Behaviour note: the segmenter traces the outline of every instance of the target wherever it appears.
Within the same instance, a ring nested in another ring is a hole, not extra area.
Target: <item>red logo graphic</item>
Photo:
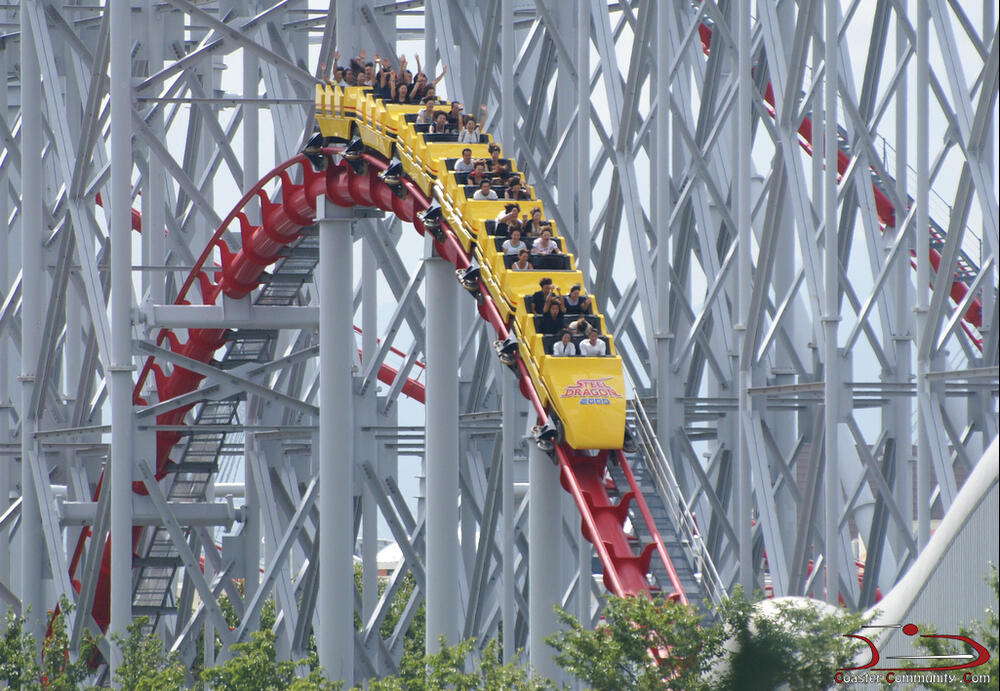
[[[573,384],[567,384],[560,398],[622,398],[622,395],[617,392],[612,386],[607,383],[611,377],[596,379],[579,379]]]
[[[866,670],[874,672],[946,672],[977,667],[989,661],[990,653],[984,646],[969,637],[960,635],[921,634],[919,638],[932,638],[956,640],[972,649],[976,654],[958,653],[943,655],[913,655],[885,656],[884,660],[927,660],[929,665],[921,667],[877,667],[882,657],[874,643],[868,637],[852,634],[845,634],[844,637],[857,639],[865,642],[868,646],[871,658],[869,662],[863,665],[838,669],[834,677],[837,683],[844,683],[844,672],[856,672]],[[907,636],[915,636],[918,632],[918,628],[915,624],[909,623],[904,625],[869,625],[861,628],[898,628]],[[891,683],[893,675],[888,674],[885,679]]]

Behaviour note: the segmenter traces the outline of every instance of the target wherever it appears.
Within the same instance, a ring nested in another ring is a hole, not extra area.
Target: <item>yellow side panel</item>
[[[360,127],[361,139],[365,145],[378,151],[387,158],[391,158],[393,140],[383,135],[371,128],[364,125]]]
[[[317,116],[317,124],[324,137],[333,137],[338,139],[347,140],[350,138],[351,128],[351,120],[344,118],[339,118],[321,117]]]
[[[404,171],[418,186],[425,195],[430,197],[433,183],[432,179],[424,173],[423,168],[418,165],[406,151],[397,146],[397,152],[403,165]]]
[[[626,401],[621,359],[617,357],[557,357],[545,355],[542,362],[541,373],[548,388],[552,405],[563,424],[565,439],[574,449],[621,449],[624,438]]]

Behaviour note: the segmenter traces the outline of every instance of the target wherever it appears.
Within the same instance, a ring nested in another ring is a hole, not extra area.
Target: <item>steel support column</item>
[[[515,658],[515,631],[516,614],[514,593],[516,588],[515,578],[514,517],[515,510],[514,501],[514,457],[518,439],[517,427],[518,413],[518,394],[516,378],[505,367],[498,362],[498,376],[501,382],[502,430],[502,461],[503,467],[502,490],[502,589],[501,616],[504,631],[510,634],[503,637],[503,659],[506,664]]]
[[[582,272],[585,283],[589,283],[591,240],[591,226],[590,222],[592,189],[590,181],[590,139],[591,135],[590,122],[591,111],[590,94],[590,29],[591,25],[589,4],[585,2],[578,2],[576,16],[576,54],[575,59],[577,99],[576,136],[576,227],[575,231],[577,247],[576,257],[578,270]],[[513,99],[504,99],[505,103]]]
[[[516,55],[514,44],[513,8],[513,2],[501,2],[501,94],[514,94],[514,70]],[[516,113],[514,99],[501,97],[500,101],[501,119],[501,144],[506,147],[508,152],[513,152]]]
[[[748,390],[751,383],[752,350],[745,342],[750,310],[752,283],[750,180],[752,170],[751,157],[751,97],[753,86],[751,78],[750,31],[750,0],[740,0],[737,11],[738,63],[737,70],[738,90],[736,124],[737,139],[736,183],[738,254],[738,277],[739,323],[734,327],[739,336],[738,445],[738,486],[736,518],[739,543],[739,582],[747,593],[752,592],[754,587],[754,565],[752,561],[751,524],[753,514],[751,464],[749,447],[752,423]]]
[[[372,219],[365,223],[365,234],[363,239],[361,284],[362,306],[362,373],[370,367],[378,349],[378,305],[377,301],[378,277],[377,273],[378,263],[373,245],[378,241],[376,234],[379,225]],[[368,621],[374,611],[378,601],[378,515],[376,499],[370,489],[364,485],[361,489],[362,497],[362,565],[363,573],[362,596],[362,621]],[[381,478],[382,469],[378,465],[377,447],[374,430],[361,433],[359,438],[362,446],[357,452],[361,461],[370,461]],[[373,426],[377,424],[377,387],[372,386],[366,391],[357,403],[364,408],[360,418]]]
[[[35,43],[36,38],[30,26],[27,7],[31,0],[22,0],[21,15],[21,139],[21,250],[22,272],[21,330],[21,475],[22,500],[20,526],[21,598],[22,613],[27,619],[26,632],[33,636],[37,646],[41,645],[44,629],[46,604],[43,599],[42,560],[44,554],[39,503],[31,468],[31,457],[34,452],[34,435],[38,422],[30,412],[36,373],[37,357],[40,348],[42,323],[33,315],[42,315],[44,309],[43,290],[44,271],[42,254],[43,230],[43,195],[42,156],[43,134],[41,110],[41,78]]]
[[[10,436],[11,418],[10,363],[8,339],[0,332],[0,446],[12,441]],[[11,232],[7,230],[0,230],[0,291],[6,298],[6,293],[11,289],[10,282],[14,261],[11,255],[10,238]],[[10,503],[10,494],[14,456],[0,457],[0,514],[6,511]],[[11,583],[10,559],[12,550],[9,541],[9,528],[0,528],[0,583],[9,587]],[[8,81],[7,76],[9,68],[7,46],[0,46],[0,74],[5,75],[0,82],[0,116],[6,117],[8,113]],[[9,197],[8,187],[9,181],[6,165],[0,171],[0,218],[5,224],[9,216]]]
[[[653,170],[654,178],[651,193],[653,200],[653,224],[657,236],[656,257],[656,300],[657,304],[656,355],[657,435],[663,448],[670,454],[673,431],[681,421],[677,419],[672,400],[676,390],[671,368],[671,348],[673,340],[670,311],[671,231],[669,219],[672,211],[670,168],[671,155],[669,117],[669,66],[672,61],[669,33],[669,7],[661,4],[656,7],[656,72]]]
[[[554,650],[543,641],[557,630],[559,624],[552,605],[561,602],[560,564],[562,515],[561,504],[562,489],[559,481],[559,469],[553,465],[552,458],[533,443],[529,443],[529,608],[528,658],[532,668],[542,676],[555,680],[560,679],[561,671],[552,658]]]
[[[110,5],[111,143],[111,169],[109,234],[111,241],[111,368],[110,381],[111,403],[111,496],[110,517],[111,551],[111,617],[110,632],[124,636],[132,618],[132,495],[133,426],[131,404],[132,376],[131,347],[131,173],[132,169],[131,122],[131,4],[119,2]],[[113,643],[111,661],[112,676],[122,661],[121,650]]]
[[[930,272],[929,245],[929,115],[929,16],[928,0],[917,0],[916,35],[916,196],[916,305],[915,309],[917,354],[917,395],[916,399],[918,436],[917,443],[917,484],[918,546],[921,550],[930,538],[931,450],[927,423],[930,413],[926,406],[931,400],[927,375],[930,368],[930,348],[924,345],[930,336],[928,326]]]
[[[319,548],[321,575],[318,593],[319,635],[317,639],[319,660],[329,678],[343,681],[348,688],[354,682],[354,664],[353,497],[354,464],[352,367],[355,356],[353,329],[353,287],[352,212],[327,202],[319,223],[320,234],[319,295],[320,309],[320,387],[319,444],[320,503]]]
[[[837,337],[839,321],[839,304],[838,295],[840,266],[837,227],[837,185],[838,179],[837,156],[837,117],[838,49],[837,36],[839,12],[837,0],[827,0],[825,5],[824,34],[824,148],[825,162],[823,199],[824,237],[824,312],[822,318],[824,329],[824,373],[825,377],[824,398],[824,494],[825,508],[824,561],[826,572],[826,601],[836,605],[839,592],[840,560],[840,467],[838,453],[839,398],[840,394],[839,377],[840,359],[837,346]]]
[[[458,357],[458,287],[451,264],[435,256],[429,256],[425,261],[426,317],[425,353],[427,377],[425,410],[426,420],[425,439],[427,535],[426,544],[427,591],[426,596],[426,651],[431,654],[439,649],[439,636],[443,636],[447,644],[454,645],[460,640],[460,604],[455,600],[459,590],[458,498],[459,494],[459,436],[457,363]]]

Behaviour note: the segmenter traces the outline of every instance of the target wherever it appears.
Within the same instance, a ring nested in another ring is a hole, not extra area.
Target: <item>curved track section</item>
[[[413,224],[422,235],[426,230],[418,215],[433,202],[411,179],[401,179],[405,194],[383,182],[379,175],[390,164],[383,155],[369,151],[363,155],[364,170],[358,172],[342,158],[340,148],[323,148],[328,164],[324,172],[316,172],[303,154],[290,159],[262,178],[239,202],[220,225],[178,293],[175,304],[191,304],[194,289],[203,304],[213,304],[223,295],[236,300],[247,296],[259,286],[264,271],[279,259],[282,249],[298,241],[304,228],[314,224],[317,202],[322,196],[341,206],[377,207]],[[660,590],[679,601],[688,601],[621,449],[606,449],[594,455],[574,450],[563,441],[554,448],[562,485],[573,497],[580,512],[582,533],[593,543],[604,570],[604,582],[611,592],[621,595]],[[132,395],[136,406],[164,403],[195,391],[204,376],[176,365],[169,372],[151,356],[144,364]],[[165,345],[172,353],[204,364],[227,342],[225,329],[189,329],[185,340],[166,328],[157,334],[156,345]],[[100,570],[93,594],[92,615],[103,631],[110,620],[110,542],[104,544]],[[479,280],[479,315],[492,326],[499,340],[508,338],[515,326],[503,316],[487,281]],[[434,242],[434,250],[459,270],[468,268],[473,259],[446,221]],[[541,424],[548,420],[552,408],[544,404],[525,358],[519,357],[514,368],[522,395],[531,402]],[[161,480],[171,472],[171,452],[184,436],[180,431],[160,429],[156,434],[156,479]],[[631,509],[638,512],[652,538],[636,555],[622,526]],[[626,472],[630,487],[620,489],[621,498],[616,503],[607,492],[606,465],[609,460],[618,463]],[[195,403],[185,403],[156,416],[157,426],[180,427]],[[648,575],[654,554],[661,560],[668,582],[651,584]],[[86,530],[80,537],[69,567],[71,577],[75,574],[90,533]],[[401,392],[423,403],[423,385],[409,379]],[[238,224],[241,248],[233,250],[222,235],[233,224]],[[263,187],[275,179],[280,185],[280,202],[272,202]],[[378,379],[392,384],[399,372],[383,364]],[[251,204],[259,204],[261,224],[250,224],[246,211]],[[152,373],[157,401],[147,400],[142,394]],[[133,528],[133,543],[138,543],[143,529]],[[292,173],[298,167],[303,182],[293,182]],[[134,483],[134,492],[146,493],[142,483]],[[141,223],[134,214],[134,227]]]
[[[882,187],[892,181],[883,181],[872,168],[872,190],[879,223],[883,230],[896,225],[896,208]],[[949,289],[949,296],[956,305],[961,305],[970,290],[967,281],[974,279],[978,271],[972,260],[963,254],[962,265],[968,268],[963,275],[956,274]],[[980,297],[973,297],[963,315],[963,328],[970,340],[978,349],[982,350],[982,338],[973,333],[970,326],[978,330],[982,325],[982,303]],[[802,120],[798,128],[800,146],[809,154],[813,155],[813,125],[810,117],[806,116]],[[837,168],[840,175],[845,174],[850,166],[851,160],[846,140],[838,139]],[[763,97],[765,108],[773,118],[776,114],[773,87],[769,82],[765,84]],[[711,49],[712,29],[703,23],[698,29],[703,50],[707,54]],[[931,266],[934,272],[938,272],[942,257],[940,251],[932,246],[929,251]],[[937,243],[943,242],[945,230],[932,221],[932,227],[928,229]],[[911,251],[911,256],[915,256],[915,252]]]

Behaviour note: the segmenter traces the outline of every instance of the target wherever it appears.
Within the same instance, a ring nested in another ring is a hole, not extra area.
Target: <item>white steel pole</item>
[[[577,268],[582,272],[585,282],[589,276],[591,243],[590,232],[591,195],[592,191],[590,183],[590,118],[591,114],[590,93],[590,3],[580,1],[577,5],[577,34],[576,57],[577,83],[577,114],[576,134],[577,156],[577,207],[576,212]],[[513,99],[504,99],[505,103]]]
[[[7,338],[0,338],[0,445],[10,442],[10,381],[10,361]],[[9,278],[13,260],[10,255],[9,237],[10,233],[9,229],[0,231],[0,291],[5,297],[10,287]],[[13,456],[0,457],[0,513],[5,512],[9,505],[12,474]],[[0,534],[0,582],[11,586],[10,565],[11,547],[9,543],[9,529],[1,529]],[[9,193],[7,169],[3,167],[0,171],[0,227],[5,227],[9,218]],[[8,116],[8,80],[3,78],[0,82],[0,114]],[[9,68],[6,47],[0,47],[0,74],[7,75]]]
[[[503,473],[502,496],[502,572],[503,586],[501,608],[504,635],[503,640],[503,662],[508,663],[514,660],[515,652],[515,639],[514,635],[516,616],[514,592],[516,587],[514,580],[515,569],[514,530],[514,456],[518,438],[516,430],[518,417],[517,383],[514,376],[498,360],[499,374],[502,390],[502,453]]]
[[[576,54],[575,67],[577,72],[576,171],[576,263],[586,285],[590,276],[591,250],[591,223],[592,189],[590,183],[591,94],[590,89],[590,45],[591,16],[589,2],[578,2],[576,6]],[[577,536],[577,617],[583,626],[588,626],[591,610],[592,546],[581,531]],[[513,111],[512,99],[504,98],[505,106]],[[511,81],[513,68],[511,64]]]
[[[451,264],[442,259],[432,256],[425,260],[426,272],[425,284],[426,326],[425,358],[427,379],[425,412],[426,512],[427,537],[426,542],[426,649],[429,654],[439,650],[438,637],[443,635],[448,645],[455,645],[460,639],[459,571],[459,548],[457,534],[459,523],[458,503],[459,489],[458,381],[456,375],[458,355],[457,315],[458,311],[458,287]]]
[[[543,641],[558,630],[558,621],[552,606],[561,603],[560,564],[560,545],[562,519],[560,497],[562,491],[559,481],[559,470],[553,465],[551,457],[529,441],[529,599],[528,603],[529,617],[528,656],[532,668],[542,676],[557,681],[562,673],[553,660],[553,650]]]
[[[39,505],[30,464],[37,421],[30,413],[41,334],[41,321],[35,317],[43,313],[42,206],[42,158],[41,79],[34,38],[28,18],[28,0],[23,0],[21,10],[21,116],[21,225],[22,291],[21,376],[21,478],[22,500],[20,527],[21,595],[22,613],[27,619],[26,631],[33,636],[37,646],[41,645],[44,628],[45,607],[42,584],[42,537]]]
[[[909,396],[896,396],[892,406],[890,426],[891,436],[895,441],[895,469],[894,498],[906,520],[906,528],[894,528],[896,536],[892,543],[901,546],[913,538],[913,484],[912,401]],[[897,316],[897,333],[893,334],[896,364],[893,380],[902,385],[910,385],[912,372],[912,340],[910,320],[905,317],[913,304],[909,252],[900,252],[893,270],[892,288],[895,294],[894,308]],[[909,146],[909,129],[908,114],[904,108],[897,108],[895,125],[896,137],[896,165],[895,174],[897,199],[907,199],[910,192],[907,186]],[[902,63],[909,49],[906,29],[900,22],[896,31],[897,59]],[[897,103],[909,103],[908,74],[902,71],[897,86]],[[900,209],[897,213],[892,234],[886,238],[886,250],[897,240],[902,231],[904,212]],[[902,558],[901,547],[894,553],[897,558]]]
[[[824,84],[824,141],[825,167],[823,200],[824,204],[824,313],[822,319],[825,333],[824,352],[824,450],[825,456],[824,473],[825,511],[824,556],[826,571],[826,601],[836,605],[839,592],[839,579],[841,570],[839,537],[840,475],[838,452],[838,426],[840,399],[839,369],[840,365],[837,342],[839,320],[839,259],[837,217],[837,163],[838,17],[838,0],[827,0],[825,7],[824,60],[825,73]]]
[[[367,371],[368,364],[374,359],[378,345],[378,277],[377,273],[378,263],[373,245],[378,241],[378,226],[376,220],[369,220],[366,224],[362,253],[362,352],[363,356],[362,371]],[[362,603],[363,621],[367,621],[374,612],[378,601],[378,515],[376,499],[370,488],[365,484],[362,488],[362,558],[363,578]],[[360,403],[364,408],[363,419],[371,425],[377,424],[377,386],[370,386]],[[374,430],[362,435],[364,447],[362,458],[371,462],[381,478],[381,470],[378,466],[378,456]]]
[[[669,220],[672,208],[670,165],[671,157],[669,123],[669,77],[667,73],[671,60],[669,33],[669,4],[659,3],[656,7],[656,71],[654,141],[655,145],[654,164],[656,187],[654,199],[654,226],[658,235],[656,251],[656,284],[657,324],[656,333],[657,435],[663,448],[669,451],[671,428],[678,420],[672,404],[672,375],[670,367],[670,357],[673,335],[671,331],[669,302],[670,298],[671,234]]]
[[[245,452],[245,487],[244,504],[247,510],[243,531],[243,563],[245,583],[245,596],[248,600],[253,597],[259,587],[261,546],[262,535],[260,497],[257,478],[249,461],[250,455]],[[247,192],[257,182],[259,174],[259,107],[254,103],[247,102],[243,106],[243,193]],[[242,84],[244,99],[255,99],[258,94],[259,59],[253,51],[244,49]],[[245,448],[252,449],[255,445],[253,433],[248,431],[245,435]],[[261,219],[251,216],[250,221],[256,223]],[[247,8],[248,15],[255,10],[252,6]],[[253,424],[254,420],[246,420],[245,424]],[[257,210],[248,210],[248,213],[255,214]],[[248,399],[248,417],[251,406]],[[266,477],[259,480],[266,481]]]
[[[501,94],[514,94],[514,77],[513,73],[515,59],[513,15],[513,2],[503,2],[501,6]],[[513,98],[500,98],[501,116],[501,144],[509,156],[512,151],[515,127],[514,119],[516,115]]]
[[[929,335],[927,325],[928,320],[930,276],[929,239],[929,84],[929,9],[927,0],[917,0],[916,37],[916,194],[916,259],[917,265],[916,292],[917,392],[917,425],[918,429],[917,460],[918,544],[921,550],[930,538],[930,504],[931,488],[930,471],[931,461],[926,419],[930,412],[926,408],[930,394],[928,380],[930,347],[925,347]]]
[[[750,417],[748,388],[750,384],[750,360],[742,354],[749,315],[752,274],[751,269],[751,214],[750,210],[751,140],[751,109],[750,0],[740,0],[738,19],[738,100],[736,124],[738,157],[736,170],[738,243],[738,273],[739,323],[735,328],[738,334],[739,366],[738,434],[739,438],[738,489],[736,518],[739,543],[739,581],[747,594],[753,590],[754,574],[752,559],[751,525],[752,515],[752,482],[748,442],[749,432],[747,425]]]
[[[132,168],[131,119],[131,3],[113,2],[110,6],[111,181],[110,186],[111,296],[110,300],[111,354],[110,390],[111,394],[111,496],[110,521],[111,543],[111,632],[124,635],[131,620],[132,589],[131,584],[132,550],[132,441],[131,392],[132,388],[131,335],[131,175]],[[120,646],[112,644],[111,669],[113,675],[122,661]]]
[[[320,234],[319,294],[320,304],[320,405],[319,436],[320,458],[320,554],[321,576],[318,595],[318,609],[320,620],[318,643],[319,660],[330,680],[344,680],[345,686],[352,687],[354,678],[353,483],[354,465],[352,367],[354,355],[353,298],[352,212],[326,202],[323,218],[319,220]]]
[[[147,149],[148,163],[147,185],[144,192],[143,239],[148,249],[148,262],[154,265],[166,265],[165,212],[165,177],[161,165],[157,162],[149,149]],[[146,9],[149,39],[148,54],[148,73],[153,74],[162,68],[164,57],[164,35],[161,17],[156,8],[161,4],[155,0],[147,0]],[[166,300],[166,273],[150,272],[148,299],[154,304],[164,304]],[[153,132],[164,132],[164,116],[162,104],[155,104],[153,116],[149,123]]]
[[[516,587],[515,579],[514,518],[515,507],[514,502],[514,454],[517,443],[518,395],[515,378],[501,365],[503,432],[503,486],[502,490],[503,588],[502,613],[503,627],[503,659],[505,663],[513,661],[515,654],[514,632],[517,618],[514,594]],[[513,2],[501,3],[501,94],[513,94],[514,45]],[[512,98],[500,98],[501,142],[509,154],[513,145],[515,112]]]

